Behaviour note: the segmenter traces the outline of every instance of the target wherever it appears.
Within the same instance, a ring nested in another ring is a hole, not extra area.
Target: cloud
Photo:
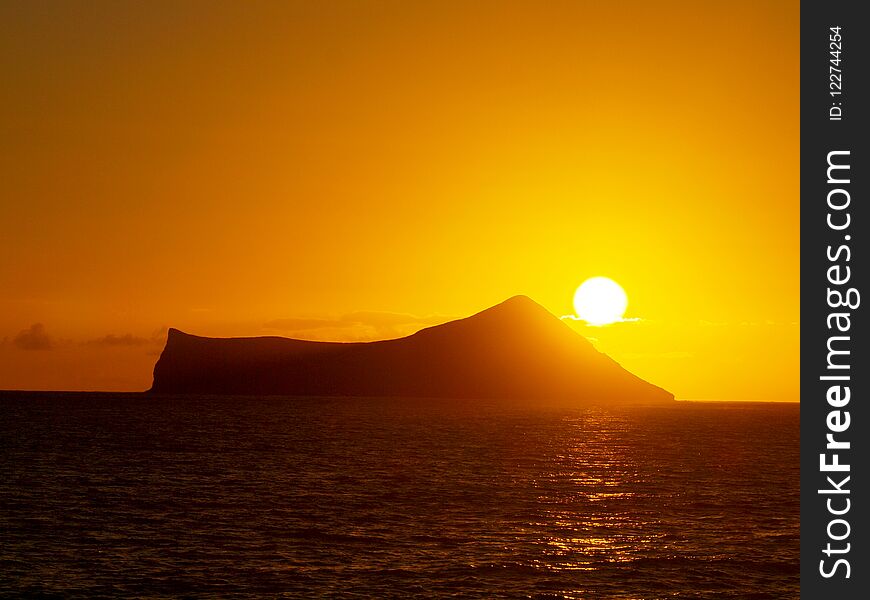
[[[340,327],[346,325],[345,321],[333,319],[307,318],[285,318],[283,319],[276,319],[263,324],[264,328],[291,331],[297,331],[326,328],[331,327]]]
[[[85,345],[93,346],[116,347],[132,347],[150,345],[163,345],[166,339],[168,327],[161,327],[153,331],[149,338],[136,336],[130,333],[118,335],[116,334],[108,334],[104,336],[86,341]]]
[[[342,321],[353,323],[363,323],[376,326],[386,326],[408,324],[427,324],[432,325],[445,322],[445,318],[441,316],[429,315],[431,316],[420,317],[408,314],[399,313],[368,311],[359,311],[343,316]]]
[[[90,340],[86,342],[87,345],[102,346],[139,346],[147,344],[151,341],[145,338],[133,336],[132,334],[117,335],[109,334],[99,338]]]
[[[340,338],[346,340],[386,339],[408,335],[424,326],[440,324],[450,319],[444,316],[432,315],[423,317],[401,313],[370,311],[358,311],[333,318],[286,318],[269,321],[263,324],[263,328],[292,332],[304,333],[324,338]]]
[[[19,332],[12,340],[13,345],[22,350],[32,350],[36,351],[43,350],[50,350],[53,346],[52,338],[46,333],[43,323],[35,323],[28,328]]]
[[[603,325],[597,325],[590,323],[576,315],[572,314],[560,316],[560,319],[564,321],[573,321],[580,325],[588,327],[601,327],[607,325],[614,325],[620,323],[633,323],[645,321],[646,320],[639,317],[625,318]]]
[[[628,359],[645,358],[678,359],[686,359],[695,357],[695,353],[687,351],[666,351],[664,352],[628,352],[622,354],[622,358]]]

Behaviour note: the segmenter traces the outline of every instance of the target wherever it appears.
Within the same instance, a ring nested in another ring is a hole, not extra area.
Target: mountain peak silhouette
[[[543,321],[555,317],[548,310],[527,296],[523,295],[516,295],[502,302],[473,315],[466,319],[502,319],[508,324],[516,324],[520,321],[531,320]]]
[[[536,310],[548,312],[546,308],[536,302],[528,296],[520,294],[511,297],[481,312],[504,310]]]
[[[637,377],[594,348],[591,343],[533,300],[521,294],[466,318],[423,329],[405,338],[365,343],[314,342],[276,337],[244,338],[202,338],[170,328],[166,346],[155,367],[152,393],[189,393],[326,396],[382,396],[525,399],[530,401],[561,400],[579,404],[660,402],[673,400],[673,395]]]
[[[516,317],[536,315],[540,317],[545,316],[553,317],[554,316],[549,310],[526,295],[515,295],[472,316],[487,314],[496,314],[503,315],[507,318],[512,316]]]

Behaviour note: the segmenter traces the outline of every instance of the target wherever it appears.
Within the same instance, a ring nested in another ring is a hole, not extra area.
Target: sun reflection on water
[[[553,454],[550,471],[543,473],[535,484],[539,489],[538,504],[543,507],[542,520],[548,535],[542,535],[537,542],[551,570],[594,571],[608,564],[629,562],[643,557],[647,548],[654,544],[661,544],[664,534],[654,529],[655,519],[639,518],[637,510],[619,509],[627,503],[642,501],[634,487],[645,478],[625,443],[624,432],[632,425],[625,419],[604,411],[590,411],[581,416],[564,418],[572,433],[559,451]]]

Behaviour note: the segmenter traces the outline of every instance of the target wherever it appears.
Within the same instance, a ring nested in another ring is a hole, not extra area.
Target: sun
[[[606,277],[593,277],[583,282],[577,289],[574,296],[574,306],[578,317],[591,325],[601,326],[621,321],[628,305],[628,297],[622,287],[613,280]]]

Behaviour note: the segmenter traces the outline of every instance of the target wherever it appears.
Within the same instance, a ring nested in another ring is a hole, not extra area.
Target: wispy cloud
[[[134,336],[131,334],[117,335],[113,334],[109,334],[102,337],[90,340],[86,342],[87,345],[98,346],[140,346],[148,344],[151,340],[141,337]]]
[[[19,332],[12,340],[13,345],[21,350],[34,351],[51,350],[53,346],[52,338],[48,335],[42,323],[33,323],[30,327]]]
[[[274,319],[263,324],[263,328],[324,337],[338,337],[344,339],[382,339],[407,335],[424,326],[439,324],[448,321],[448,317],[438,315],[422,316],[400,313],[372,311],[358,311],[333,318],[290,318]]]
[[[269,321],[263,324],[263,328],[290,331],[300,331],[314,329],[319,329],[333,327],[340,327],[347,324],[339,319],[305,318],[283,318]]]
[[[560,316],[560,319],[564,321],[573,321],[588,327],[601,327],[607,325],[622,323],[632,323],[644,321],[645,320],[639,317],[627,318],[623,318],[612,323],[608,323],[603,325],[596,325],[585,320],[574,314]]]
[[[117,347],[131,347],[151,345],[161,345],[165,342],[167,331],[167,327],[163,327],[153,330],[151,337],[141,337],[130,333],[122,334],[108,334],[101,337],[88,340],[84,344],[90,346]]]
[[[652,352],[627,352],[622,354],[622,358],[628,359],[645,358],[677,359],[694,358],[695,353],[687,351],[675,350],[676,351]]]

